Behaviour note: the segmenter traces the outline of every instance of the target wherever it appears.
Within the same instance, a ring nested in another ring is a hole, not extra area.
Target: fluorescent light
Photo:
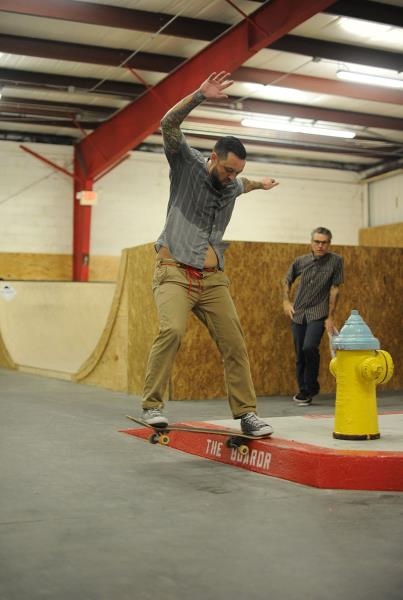
[[[309,100],[309,94],[305,92],[291,88],[286,87],[267,84],[262,91],[263,95],[268,98],[283,101],[299,102],[299,101],[303,102]]]
[[[376,23],[369,21],[347,17],[341,17],[339,20],[339,24],[344,30],[348,32],[356,35],[360,37],[375,37],[386,36],[391,28],[390,26]]]
[[[337,72],[337,77],[344,80],[353,82],[357,83],[361,83],[369,85],[376,85],[386,87],[403,89],[403,80],[399,79],[390,78],[377,76],[361,73],[349,71],[341,71],[343,70]]]
[[[270,130],[283,131],[316,135],[345,138],[349,138],[351,139],[355,137],[356,133],[352,131],[337,129],[331,129],[322,127],[303,125],[292,122],[284,122],[273,120],[257,119],[247,118],[241,121],[242,126],[249,127],[260,128]]]
[[[266,85],[258,83],[250,82],[244,82],[243,84],[248,91],[254,92],[258,92],[264,90],[265,86]]]
[[[393,79],[398,77],[399,72],[396,70],[388,68],[383,68],[353,63],[347,63],[343,61],[343,63],[338,65],[338,70],[343,71],[355,72],[357,73],[370,75],[378,77],[384,77]]]

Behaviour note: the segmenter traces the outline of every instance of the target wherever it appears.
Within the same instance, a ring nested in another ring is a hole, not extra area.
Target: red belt
[[[217,267],[206,267],[203,269],[198,269],[192,266],[188,265],[178,262],[163,262],[159,263],[164,266],[175,266],[184,269],[189,283],[188,291],[188,295],[190,295],[192,290],[192,280],[196,280],[199,293],[201,293],[202,290],[200,281],[203,277],[203,272],[217,272]]]

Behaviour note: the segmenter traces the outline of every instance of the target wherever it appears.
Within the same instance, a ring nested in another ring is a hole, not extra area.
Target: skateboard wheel
[[[159,443],[160,439],[160,434],[154,433],[156,434],[152,434],[149,438],[149,442],[152,444],[155,444]]]
[[[249,449],[247,445],[241,444],[238,448],[239,453],[243,456],[245,456],[249,453]]]
[[[160,434],[159,437],[159,443],[163,445],[167,445],[169,443],[170,439],[168,435],[164,434]]]

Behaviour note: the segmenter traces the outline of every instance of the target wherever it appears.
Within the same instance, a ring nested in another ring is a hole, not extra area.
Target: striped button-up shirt
[[[206,160],[200,152],[189,146],[183,137],[177,152],[172,153],[165,149],[166,154],[170,167],[170,193],[165,226],[156,243],[157,252],[162,246],[167,247],[174,258],[179,261],[199,269],[203,268],[208,245],[212,246],[218,258],[218,265],[221,271],[224,267],[224,251],[228,245],[222,242],[223,235],[232,215],[236,197],[244,191],[241,179],[236,179],[221,190],[217,190],[213,185],[208,172]]]
[[[330,290],[332,286],[338,286],[343,283],[343,262],[341,257],[334,253],[329,252],[320,257],[315,257],[312,252],[296,258],[286,274],[285,279],[290,287],[299,276],[300,279],[294,303],[294,308],[295,312],[293,318],[294,322],[301,324],[305,317],[307,322],[326,318],[328,315]]]

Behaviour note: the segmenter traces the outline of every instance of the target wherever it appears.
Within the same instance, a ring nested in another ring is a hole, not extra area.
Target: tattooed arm
[[[260,181],[256,181],[250,180],[244,177],[241,177],[244,189],[244,193],[250,192],[250,191],[258,189],[269,190],[280,184],[273,179],[268,177],[264,178]]]
[[[183,134],[179,126],[189,113],[205,99],[204,95],[199,90],[194,93],[186,97],[177,104],[165,114],[161,121],[161,127],[165,148],[169,153],[173,153],[177,152],[183,137]]]
[[[183,137],[180,126],[183,121],[193,109],[207,98],[215,99],[228,97],[223,91],[234,82],[227,79],[228,73],[223,71],[219,73],[212,73],[207,80],[203,82],[197,91],[183,99],[167,112],[161,121],[161,126],[165,148],[169,153],[173,153],[177,152]]]

